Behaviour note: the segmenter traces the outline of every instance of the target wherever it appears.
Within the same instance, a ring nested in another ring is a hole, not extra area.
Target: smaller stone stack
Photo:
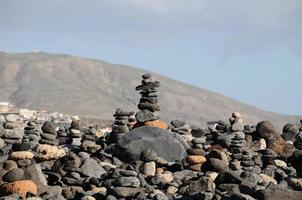
[[[72,143],[71,144],[76,147],[80,147],[81,145],[82,137],[82,133],[80,129],[80,121],[76,119],[73,119],[71,123],[71,128],[70,126],[69,133],[71,135],[69,135],[72,141]]]
[[[253,160],[253,156],[252,156],[251,152],[247,151],[244,151],[241,159],[241,166],[243,166],[243,169],[246,171],[252,172],[254,171],[255,163]]]
[[[2,136],[5,143],[8,144],[18,143],[22,142],[22,139],[24,135],[24,131],[22,127],[21,126],[20,116],[18,115],[13,114],[9,114],[5,116],[5,121],[3,125],[4,130],[3,131],[3,136]]]
[[[131,130],[137,122],[135,117],[135,113],[136,112],[133,111],[129,112],[128,118],[128,122],[127,127],[128,125],[129,130]]]
[[[264,152],[263,157],[262,155],[263,166],[275,165],[275,161],[273,160],[277,157],[277,153],[271,149],[266,149]]]
[[[232,115],[233,116],[229,119],[231,124],[231,131],[235,132],[240,131],[244,131],[243,119],[242,118],[240,113],[238,112],[233,112]]]
[[[57,139],[59,140],[59,144],[61,145],[66,144],[70,144],[71,142],[71,140],[68,135],[68,129],[65,127],[60,127],[58,131],[57,132]]]
[[[32,121],[29,121],[24,129],[24,133],[25,133],[23,138],[23,142],[25,143],[29,143],[30,144],[32,148],[38,144],[39,144],[39,140],[41,139],[40,135],[41,133],[36,123]]]
[[[142,79],[142,84],[136,87],[136,91],[140,91],[141,96],[140,101],[138,105],[139,110],[140,110],[136,115],[136,120],[140,123],[144,123],[146,122],[158,120],[159,118],[155,113],[160,110],[160,108],[158,104],[158,94],[156,94],[157,90],[157,89],[160,85],[159,81],[154,81],[152,76],[149,74],[144,74],[143,76],[142,74],[143,81]]]
[[[109,137],[109,143],[114,143],[117,141],[117,137],[126,133],[129,132],[128,124],[129,122],[129,117],[128,119],[129,114],[128,112],[121,110],[123,109],[118,108],[113,116],[114,116],[115,120],[112,127],[112,130]]]
[[[31,147],[30,143],[14,143],[12,146],[12,150],[10,154],[10,159],[16,161],[19,167],[27,167],[31,165],[35,162],[33,158],[34,156],[34,154],[30,151]]]
[[[57,133],[55,125],[52,122],[48,121],[47,121],[42,125],[41,129],[43,133],[40,134],[41,138],[42,139],[38,142],[41,144],[45,144],[57,146],[59,145],[59,141],[57,139]]]
[[[195,171],[201,171],[202,167],[202,166],[206,161],[205,155],[204,146],[206,142],[206,138],[204,137],[200,137],[198,138],[194,138],[191,142],[193,147],[187,150],[188,155],[186,159],[186,162],[190,165],[190,169],[194,170]]]
[[[173,120],[172,122],[171,120],[171,125],[173,126],[171,130],[173,132],[179,133],[179,134],[183,135],[187,135],[191,134],[190,132],[190,128],[186,125],[185,121],[179,120]]]
[[[97,144],[99,141],[97,135],[96,137],[96,132],[97,132],[95,128],[91,127],[89,127],[86,131],[85,129],[85,133],[82,139],[82,146],[81,146],[83,151],[90,153],[95,153],[101,149],[102,147],[101,145]]]
[[[230,150],[231,154],[232,152],[232,157],[235,159],[241,159],[242,155],[243,150],[244,152],[245,144],[245,139],[244,134],[242,134],[236,133],[234,137],[231,139]]]

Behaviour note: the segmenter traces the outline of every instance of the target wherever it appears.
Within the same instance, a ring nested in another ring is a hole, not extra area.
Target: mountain
[[[140,69],[124,65],[113,64],[99,60],[85,59],[64,54],[51,54],[42,52],[18,54],[0,52],[0,101],[9,101],[15,106],[33,109],[55,111],[72,114],[78,114],[84,117],[98,118],[104,120],[113,119],[112,115],[117,107],[127,110],[137,110],[136,106],[139,100],[139,94],[134,88],[140,83],[142,74],[151,72]],[[157,74],[151,73],[162,83],[159,92],[160,96],[159,103],[161,107],[161,118],[167,121],[174,119],[185,119],[188,123],[201,126],[205,125],[206,121],[213,120],[227,120],[233,111],[237,111],[242,113],[246,123],[255,124],[262,120],[270,120],[280,128],[287,122],[297,123],[302,117],[285,115],[264,111],[253,106],[248,105],[216,93],[187,84],[173,80]]]

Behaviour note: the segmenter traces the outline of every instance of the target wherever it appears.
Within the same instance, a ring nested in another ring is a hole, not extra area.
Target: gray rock
[[[37,186],[39,194],[40,192],[44,192],[47,185],[47,181],[43,173],[40,165],[39,164],[35,164],[28,167],[24,170],[24,175],[25,179],[32,180]]]
[[[6,182],[12,182],[19,181],[24,179],[24,171],[22,169],[16,168],[14,169],[13,169],[9,171],[3,175],[2,180]]]
[[[135,117],[137,118],[135,119],[139,122],[143,122],[142,123],[144,122],[158,120],[159,118],[159,117],[154,115],[151,111],[147,110],[143,110],[138,112],[137,112]]]
[[[140,186],[140,180],[136,177],[121,177],[117,180],[116,184],[117,186],[128,187],[133,187],[135,188]]]
[[[12,130],[6,129],[8,130],[4,130],[3,133],[3,137],[9,139],[22,139],[24,135],[24,130],[22,129],[16,129]]]
[[[150,149],[155,151],[159,157],[161,157],[168,161],[182,160],[186,155],[186,151],[184,147],[181,142],[172,135],[171,132],[158,128],[146,126],[134,129],[123,136],[118,138],[117,147],[115,151],[116,156],[121,159],[128,162],[131,161],[140,160],[141,153],[145,150]]]
[[[80,168],[82,174],[86,176],[91,177],[99,178],[106,172],[94,159],[88,158],[86,159],[85,159],[81,167]]]
[[[144,188],[139,188],[123,187],[116,187],[113,189],[113,193],[117,196],[123,198],[130,197],[134,197],[137,193],[141,192],[144,193],[146,192]]]
[[[141,160],[146,162],[155,161],[157,160],[157,154],[154,150],[146,149],[148,150],[144,150],[141,154]]]
[[[13,114],[9,114],[5,116],[6,121],[9,122],[16,122],[20,120],[20,116],[18,115]]]
[[[171,124],[175,127],[178,128],[184,126],[185,125],[185,121],[179,120],[173,120],[172,122],[171,120]]]

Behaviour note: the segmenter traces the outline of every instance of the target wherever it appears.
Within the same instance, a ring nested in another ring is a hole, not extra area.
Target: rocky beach
[[[161,84],[152,74],[143,74],[141,82],[135,89],[140,96],[137,100],[137,110],[125,110],[117,108],[112,117],[113,123],[110,131],[101,133],[96,126],[85,127],[81,126],[81,119],[75,118],[69,120],[72,122],[62,127],[52,121],[26,121],[16,114],[4,114],[0,116],[0,200],[28,199],[35,200],[43,199],[50,200],[76,199],[81,200],[129,200],[133,199],[142,200],[276,200],[302,200],[302,120],[295,123],[284,124],[282,132],[270,121],[264,119],[255,124],[245,124],[245,116],[235,110],[230,115],[229,121],[218,120],[214,125],[206,128],[191,125],[183,120],[175,119],[168,123],[161,119],[160,113],[161,109],[160,104]]]

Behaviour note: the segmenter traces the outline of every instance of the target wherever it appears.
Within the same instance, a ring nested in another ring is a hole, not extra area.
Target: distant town
[[[19,108],[14,106],[9,102],[0,102],[0,115],[15,114],[19,115],[22,119],[24,121],[33,121],[40,122],[51,121],[55,123],[60,124],[71,123],[72,119],[77,119],[80,117],[78,116],[74,116],[60,113],[56,112],[52,112],[45,110],[32,110],[24,108]]]

